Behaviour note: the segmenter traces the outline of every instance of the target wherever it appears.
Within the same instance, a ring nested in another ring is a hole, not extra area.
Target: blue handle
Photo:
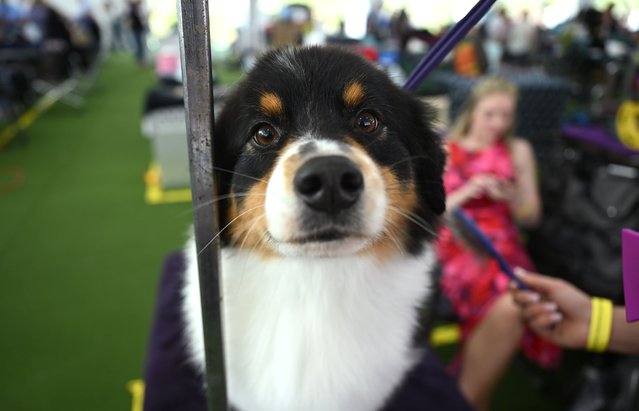
[[[479,228],[474,221],[459,208],[457,208],[452,211],[458,219],[466,226],[479,241],[488,253],[491,256],[496,259],[500,268],[507,276],[518,284],[519,288],[526,290],[530,289],[521,279],[516,276],[509,265],[504,258],[495,248],[492,243],[484,233]]]

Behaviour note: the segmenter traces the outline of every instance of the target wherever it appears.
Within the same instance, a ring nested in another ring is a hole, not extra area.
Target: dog
[[[432,129],[429,110],[419,99],[395,85],[382,70],[349,50],[333,47],[282,48],[265,53],[227,99],[215,125],[216,180],[218,184],[225,355],[229,404],[241,411],[350,411],[382,409],[417,361],[412,342],[417,325],[418,310],[429,294],[429,272],[435,262],[433,244],[438,221],[446,206],[442,177],[445,158],[438,135]],[[192,239],[187,246],[182,310],[190,360],[201,372],[204,366],[204,348],[197,268],[197,250]]]

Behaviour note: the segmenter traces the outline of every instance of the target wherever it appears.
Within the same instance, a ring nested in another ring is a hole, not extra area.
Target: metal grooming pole
[[[207,403],[209,411],[217,411],[228,410],[224,365],[221,283],[219,267],[219,244],[217,240],[207,244],[219,229],[215,198],[217,192],[214,179],[213,150],[213,96],[209,17],[209,0],[181,0],[179,10],[179,28],[185,102],[187,131],[195,238],[198,255],[198,263],[206,365]]]

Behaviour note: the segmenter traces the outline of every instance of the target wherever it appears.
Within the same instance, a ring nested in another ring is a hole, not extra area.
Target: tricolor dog
[[[434,262],[433,242],[438,218],[445,208],[442,175],[444,156],[439,139],[430,127],[428,111],[417,98],[393,84],[385,73],[354,53],[336,48],[311,47],[275,50],[262,57],[228,98],[215,126],[215,149],[220,215],[226,363],[228,394],[231,405],[240,411],[364,411],[381,409],[416,361],[411,341],[417,325],[418,309],[428,295],[430,270]],[[187,266],[183,292],[183,310],[190,361],[201,369],[205,365],[195,246],[192,241],[187,248]]]

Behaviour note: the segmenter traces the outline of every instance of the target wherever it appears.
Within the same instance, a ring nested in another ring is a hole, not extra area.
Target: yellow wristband
[[[612,328],[613,312],[613,305],[610,299],[600,299],[600,331],[598,334],[598,347],[601,352],[607,350],[610,340]]]
[[[591,313],[589,329],[588,337],[586,345],[586,350],[593,351],[596,344],[596,334],[598,329],[599,315],[599,300],[596,298],[591,298]]]
[[[591,318],[587,343],[585,348],[589,351],[596,352],[603,352],[607,349],[610,339],[612,326],[613,306],[610,300],[597,297],[593,297],[591,301]]]

